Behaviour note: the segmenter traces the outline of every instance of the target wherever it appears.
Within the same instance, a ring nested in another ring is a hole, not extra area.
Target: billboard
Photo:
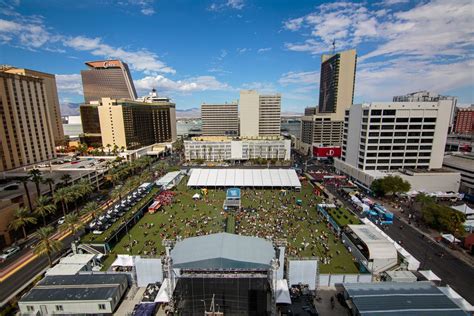
[[[336,157],[340,157],[341,155],[341,147],[335,146],[326,147],[320,146],[313,146],[313,157],[320,158]]]

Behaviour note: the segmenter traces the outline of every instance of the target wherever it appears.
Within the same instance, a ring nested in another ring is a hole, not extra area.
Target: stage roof
[[[171,256],[173,260],[173,267],[187,269],[230,270],[234,269],[238,270],[253,269],[263,269],[265,270],[269,268],[271,259],[275,256],[275,251],[271,242],[261,238],[224,233],[219,233],[208,235],[188,238],[176,243],[175,247],[171,250]]]
[[[385,237],[379,232],[375,228],[368,225],[347,225],[367,247],[369,252],[370,259],[382,259],[397,258],[397,252],[395,246]]]
[[[186,185],[196,187],[289,187],[300,188],[301,184],[295,170],[291,169],[191,169],[191,175]]]

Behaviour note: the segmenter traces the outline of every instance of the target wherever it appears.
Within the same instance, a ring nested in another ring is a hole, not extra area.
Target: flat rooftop
[[[191,137],[192,141],[197,141],[218,142],[233,141],[246,140],[270,140],[268,141],[274,140],[272,141],[279,140],[284,140],[284,138],[280,136],[270,136],[246,137],[242,137],[238,136],[234,137],[228,136],[198,136],[196,137]]]
[[[88,274],[86,275],[61,275],[47,276],[42,280],[31,290],[21,298],[20,302],[63,301],[103,300],[111,298],[119,291],[120,285],[128,282],[125,274]]]
[[[451,166],[454,167],[461,168],[470,171],[474,172],[474,155],[470,154],[464,154],[466,155],[459,154],[455,154],[453,155],[449,155],[444,157],[443,164],[447,167]]]

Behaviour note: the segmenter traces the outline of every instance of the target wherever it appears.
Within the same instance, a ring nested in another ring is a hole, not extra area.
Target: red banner
[[[331,146],[333,147],[313,147],[313,157],[321,158],[334,157],[340,157],[341,155],[341,147]]]

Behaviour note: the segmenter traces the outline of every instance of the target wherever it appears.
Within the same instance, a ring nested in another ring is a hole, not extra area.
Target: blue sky
[[[121,0],[84,0],[80,1],[50,0],[8,1],[0,0],[0,62],[56,74],[61,102],[79,102],[83,100],[80,73],[85,61],[118,58],[128,63],[139,94],[145,94],[155,86],[159,94],[171,97],[180,109],[198,107],[203,102],[224,102],[238,99],[240,89],[256,89],[264,93],[282,92],[283,111],[303,112],[304,107],[318,104],[320,55],[331,51],[331,43],[335,38],[337,50],[356,48],[359,58],[356,80],[355,102],[385,101],[396,95],[425,89],[458,97],[461,104],[474,103],[474,53],[473,3],[469,0],[434,0],[430,1],[384,0],[357,2],[292,1],[274,0],[260,1],[238,0],[185,1]]]

